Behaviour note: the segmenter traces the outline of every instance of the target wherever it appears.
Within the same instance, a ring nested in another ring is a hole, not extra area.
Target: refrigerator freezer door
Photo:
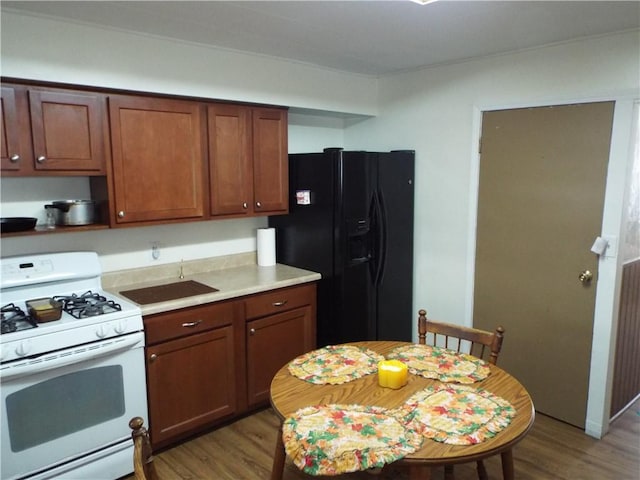
[[[334,205],[336,196],[335,183],[337,164],[332,155],[321,153],[289,155],[289,214],[269,217],[269,227],[276,227],[276,260],[281,263],[321,273],[322,278],[317,284],[317,346],[321,347],[335,342],[337,333],[329,322],[336,317],[339,304],[334,300],[336,296],[336,287],[334,275]]]

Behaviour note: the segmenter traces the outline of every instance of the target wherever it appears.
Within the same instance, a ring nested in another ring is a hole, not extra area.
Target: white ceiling
[[[108,27],[293,60],[343,71],[371,75],[380,75],[482,56],[491,55],[623,30],[640,28],[640,1],[469,1],[443,0],[423,6],[406,0],[366,1],[115,1],[2,1],[2,10],[70,19],[77,22],[102,25]]]

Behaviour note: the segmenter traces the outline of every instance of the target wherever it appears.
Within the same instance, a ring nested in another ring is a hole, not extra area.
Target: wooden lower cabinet
[[[247,358],[247,400],[250,407],[268,403],[271,380],[280,368],[294,358],[315,348],[316,344],[316,284],[312,283],[268,292],[250,297],[245,301],[245,314],[248,320],[246,326]]]
[[[281,367],[294,358],[313,349],[315,337],[310,306],[252,321],[247,323],[247,382],[248,402],[249,406],[255,406],[269,402],[269,386],[274,376]]]
[[[278,289],[246,297],[203,305],[144,317],[146,344],[146,364],[150,435],[153,448],[163,447],[217,424],[268,404],[270,383],[276,372],[290,360],[315,348],[316,334],[316,283],[308,283],[300,286]]]
[[[147,343],[160,341],[146,348],[147,385],[150,434],[153,448],[160,447],[212,425],[218,420],[231,416],[237,412],[238,406],[237,392],[238,388],[236,338],[234,324],[234,306],[231,302],[182,310],[172,313],[156,315],[144,320],[147,333]],[[174,338],[162,342],[162,336]]]

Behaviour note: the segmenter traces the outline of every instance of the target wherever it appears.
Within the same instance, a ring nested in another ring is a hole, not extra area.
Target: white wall
[[[4,8],[1,19],[1,74],[5,76],[145,91],[290,106],[290,107],[370,115],[376,114],[376,79],[365,76],[348,74],[304,64],[247,54],[108,29],[7,12]]]
[[[490,109],[568,103],[598,99],[617,100],[602,233],[616,236],[620,235],[622,200],[629,156],[632,99],[640,95],[640,36],[637,31],[433,68],[380,79],[380,114],[376,118],[348,127],[345,133],[346,148],[365,144],[370,149],[411,148],[416,149],[416,210],[414,311],[427,305],[434,318],[458,319],[471,324],[478,161],[477,147],[480,129],[480,111]],[[608,411],[606,392],[609,384],[613,337],[617,309],[615,292],[619,262],[615,259],[600,265],[601,280],[598,285],[587,430],[597,437],[606,430]]]

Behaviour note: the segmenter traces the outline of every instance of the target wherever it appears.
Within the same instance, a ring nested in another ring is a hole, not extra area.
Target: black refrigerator
[[[411,341],[414,316],[412,308],[413,268],[414,182],[414,151],[406,150],[387,152],[344,151],[338,148],[328,148],[321,153],[289,154],[289,215],[269,217],[269,226],[276,228],[276,256],[279,263],[319,272],[323,277],[318,283],[317,326],[317,347],[364,340],[392,340]]]

